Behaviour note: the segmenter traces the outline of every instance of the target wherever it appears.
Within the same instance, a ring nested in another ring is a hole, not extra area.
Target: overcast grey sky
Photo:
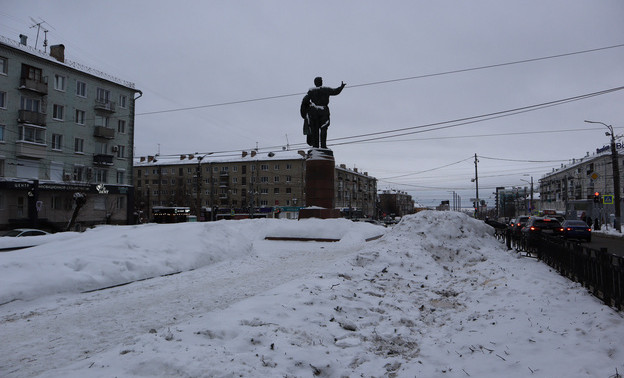
[[[135,83],[144,94],[136,103],[135,156],[160,155],[276,148],[306,149],[298,105],[316,75],[323,77],[326,85],[336,87],[344,80],[348,87],[330,102],[332,118],[328,140],[338,162],[366,171],[379,179],[378,187],[405,190],[426,206],[452,198],[451,190],[458,192],[465,207],[474,195],[474,154],[479,155],[479,196],[492,204],[495,186],[525,186],[569,159],[581,157],[608,143],[604,126],[583,123],[586,118],[614,125],[618,134],[624,133],[624,90],[519,114],[461,125],[454,123],[428,127],[422,126],[542,104],[624,86],[624,46],[509,65],[503,64],[615,46],[624,44],[624,0],[499,1],[165,1],[4,0],[0,15],[0,35],[17,40],[19,33],[29,35],[29,45],[35,44],[36,31],[30,18],[45,21],[49,44],[65,44],[67,58]],[[405,131],[357,138],[338,139],[401,129]],[[360,140],[405,133],[412,134],[364,142]],[[42,48],[43,33],[37,47]]]

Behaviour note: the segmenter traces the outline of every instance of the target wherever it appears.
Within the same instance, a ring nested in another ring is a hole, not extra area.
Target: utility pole
[[[615,210],[615,229],[619,232],[621,232],[621,227],[620,216],[621,218],[620,207],[621,198],[620,191],[620,180],[618,160],[618,155],[616,147],[615,138],[613,127],[602,122],[585,120],[586,123],[592,123],[601,124],[607,127],[610,131],[606,133],[607,136],[611,136],[611,152],[613,175],[613,179]]]
[[[474,156],[475,172],[475,177],[474,182],[475,180],[476,194],[476,203],[475,201],[476,207],[475,218],[479,219],[479,212],[480,214],[479,207],[480,209],[479,193],[478,188],[479,190],[478,183],[478,170],[477,165],[478,167],[478,160],[476,152]]]

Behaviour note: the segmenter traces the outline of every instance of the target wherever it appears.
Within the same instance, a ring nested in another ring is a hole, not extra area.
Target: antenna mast
[[[47,34],[48,30],[42,27],[42,24],[46,23],[46,21],[42,20],[38,22],[38,21],[31,17],[30,18],[31,20],[34,24],[30,27],[31,29],[37,27],[37,34],[36,38],[35,49],[37,48],[39,33],[42,28],[43,30],[45,35],[44,44],[44,49],[46,49],[47,45]]]

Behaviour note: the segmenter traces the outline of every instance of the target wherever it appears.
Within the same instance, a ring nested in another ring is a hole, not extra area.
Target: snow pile
[[[304,237],[323,235],[330,238],[361,239],[384,233],[383,228],[365,223],[358,224],[342,219],[323,221],[315,218],[298,222],[286,220],[260,219],[231,222],[186,223],[172,224],[149,224],[133,226],[101,226],[82,233],[66,233],[30,238],[9,238],[9,242],[25,240],[42,244],[33,248],[0,254],[0,304],[19,299],[30,299],[56,293],[88,291],[167,274],[195,269],[229,259],[236,259],[251,254],[253,243],[270,235],[294,235]]]
[[[169,327],[147,330],[116,347],[85,360],[41,375],[47,377],[81,377],[206,376],[285,377],[318,376],[322,377],[375,376],[523,377],[588,376],[606,378],[624,370],[624,349],[620,340],[624,330],[624,322],[621,315],[604,306],[581,287],[561,277],[537,260],[519,258],[512,252],[507,252],[492,236],[492,228],[459,213],[427,211],[405,218],[383,237],[329,264],[316,274],[304,276],[219,310],[210,311]]]

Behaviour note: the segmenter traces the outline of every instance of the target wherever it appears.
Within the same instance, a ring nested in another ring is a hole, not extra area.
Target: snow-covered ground
[[[0,377],[337,377],[357,376],[442,377],[611,377],[624,372],[624,317],[539,261],[518,256],[493,238],[493,229],[460,213],[426,211],[406,218],[391,229],[343,220],[254,220],[166,225],[108,226],[53,240],[32,248],[0,253]],[[266,236],[340,238],[341,242],[327,243],[265,240]],[[364,240],[383,233],[383,237],[372,242]],[[98,291],[91,290],[134,282]]]

